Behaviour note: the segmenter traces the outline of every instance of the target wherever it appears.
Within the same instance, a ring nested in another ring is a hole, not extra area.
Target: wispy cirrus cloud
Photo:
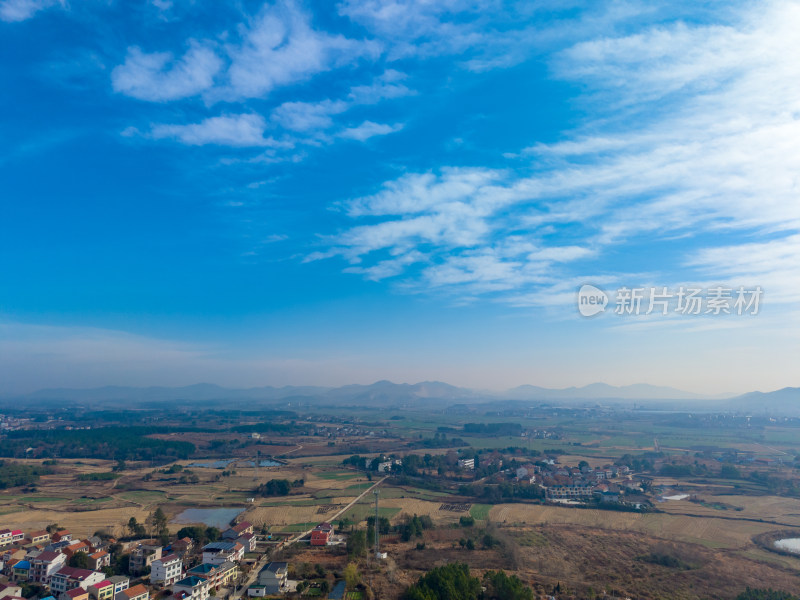
[[[399,131],[403,128],[403,124],[393,124],[377,123],[367,120],[357,126],[342,130],[338,135],[344,138],[360,141],[365,141],[373,137],[387,135]]]
[[[114,91],[142,100],[161,102],[175,100],[194,96],[211,88],[214,84],[214,78],[222,70],[223,62],[209,45],[190,40],[187,52],[178,59],[168,52],[145,53],[138,47],[129,48],[125,62],[113,69],[111,76]]]
[[[800,153],[795,145],[800,132],[800,92],[793,84],[800,75],[795,57],[800,45],[794,33],[800,25],[800,7],[790,2],[773,2],[755,12],[742,11],[732,24],[689,25],[680,21],[623,37],[595,37],[560,52],[552,62],[555,75],[589,84],[581,102],[592,106],[597,117],[555,144],[534,144],[504,170],[481,168],[446,168],[425,173],[409,173],[386,183],[376,195],[343,203],[343,208],[353,219],[369,219],[329,238],[330,249],[310,255],[312,259],[340,255],[352,265],[346,268],[375,279],[376,274],[403,277],[404,286],[447,288],[465,293],[503,292],[500,296],[512,303],[528,290],[551,286],[568,277],[591,277],[595,268],[585,263],[644,239],[690,238],[694,268],[720,269],[720,277],[730,279],[753,268],[742,264],[723,269],[719,258],[725,254],[748,256],[748,244],[756,244],[762,256],[785,253],[800,228],[800,206],[796,176],[800,169]],[[760,275],[797,283],[797,274],[785,260],[771,260]],[[717,245],[714,235],[746,235],[746,245]],[[566,242],[553,233],[567,225],[581,243]],[[665,278],[674,277],[674,264],[655,262]]]
[[[0,3],[0,20],[8,22],[17,22],[24,21],[31,18],[36,14],[41,11],[54,6],[59,6],[64,7],[66,3],[65,0],[2,0]]]
[[[185,125],[161,124],[153,126],[150,135],[156,139],[170,138],[187,145],[204,145],[211,144],[238,147],[279,147],[281,143],[272,138],[266,138],[264,134],[266,126],[264,119],[258,114],[241,114],[239,115],[223,115],[206,119],[198,123]]]

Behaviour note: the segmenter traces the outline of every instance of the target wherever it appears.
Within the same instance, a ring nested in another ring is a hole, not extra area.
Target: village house
[[[72,541],[72,535],[69,531],[64,529],[58,531],[52,535],[51,540],[54,542],[68,541]]]
[[[311,534],[311,540],[310,542],[312,546],[324,546],[329,544],[333,533],[333,528],[331,524],[324,521],[315,527]]]
[[[574,485],[559,485],[548,487],[546,491],[547,497],[551,499],[571,499],[588,498],[592,496],[593,492],[593,487],[589,485],[576,484]]]
[[[110,566],[110,561],[111,557],[109,553],[105,551],[97,551],[89,554],[89,567],[93,570],[100,570],[106,566]]]
[[[223,540],[232,541],[238,540],[243,534],[253,534],[253,525],[247,521],[243,521],[237,524],[223,532],[222,535]]]
[[[115,600],[149,600],[149,591],[141,584],[128,588],[115,595]]]
[[[2,529],[0,532],[0,546],[8,545],[12,543],[12,530],[8,529]]]
[[[62,552],[67,555],[68,558],[70,558],[78,552],[84,552],[88,554],[89,548],[88,544],[84,542],[80,541],[71,542],[71,543],[62,549]]]
[[[13,581],[30,581],[31,565],[30,561],[24,560],[13,560],[9,562],[11,569],[11,577]]]
[[[474,457],[469,459],[459,459],[457,462],[458,467],[462,469],[473,470],[475,469],[475,461]]]
[[[38,531],[34,531],[28,534],[28,538],[30,539],[32,544],[37,544],[46,543],[50,541],[50,534],[45,530],[40,530]]]
[[[230,584],[238,574],[238,568],[236,564],[232,562],[225,562],[219,565],[205,563],[201,564],[187,571],[186,575],[200,577],[207,580],[211,588],[218,589],[222,586]]]
[[[128,589],[130,585],[130,580],[127,576],[121,575],[116,575],[108,578],[108,579],[114,586],[114,599],[121,592]]]
[[[186,577],[175,583],[172,587],[174,598],[182,598],[185,600],[206,600],[209,596],[210,585],[209,581],[200,577],[192,575]]]
[[[253,533],[243,533],[240,537],[235,540],[239,543],[244,547],[244,553],[254,552],[256,549],[257,536]]]
[[[49,584],[51,592],[60,594],[69,590],[79,587],[85,590],[90,586],[101,581],[106,578],[104,574],[86,569],[75,568],[66,566],[62,568],[51,576]]]
[[[115,592],[115,587],[113,583],[107,579],[104,579],[103,581],[90,585],[87,589],[91,598],[94,600],[113,600]]]
[[[288,578],[288,564],[285,562],[271,562],[260,571],[258,577],[258,583],[264,590],[264,595],[270,595],[281,594],[286,591],[286,585]],[[250,589],[247,593],[250,594]]]
[[[59,552],[44,550],[37,555],[31,558],[31,581],[44,585],[49,585],[51,576],[66,565],[67,556]]]
[[[170,554],[152,562],[151,567],[150,580],[153,585],[170,586],[181,578],[183,567],[182,559],[174,554]]]
[[[186,553],[191,551],[194,547],[194,541],[188,537],[184,537],[172,543],[170,547],[170,552],[179,556],[182,558]]]
[[[82,588],[78,587],[63,592],[58,596],[58,600],[89,600],[89,596],[88,591]]]
[[[162,557],[162,546],[152,543],[143,543],[138,546],[131,554],[130,558],[129,569],[132,574],[137,574],[142,572],[148,567],[152,567],[152,563]]]
[[[203,563],[217,564],[221,564],[227,561],[236,562],[242,560],[244,553],[244,549],[243,545],[237,542],[214,542],[203,547],[202,552],[202,559]]]

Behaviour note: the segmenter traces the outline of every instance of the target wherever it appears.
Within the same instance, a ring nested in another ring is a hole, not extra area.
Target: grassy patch
[[[315,473],[314,475],[322,479],[335,480],[344,480],[351,479],[364,476],[362,474],[353,472],[343,471],[326,471],[324,472]]]
[[[343,516],[356,523],[366,520],[370,516],[374,516],[374,505],[370,504],[358,504],[351,509]],[[379,507],[379,516],[391,519],[401,511],[401,508],[391,507]]]
[[[547,546],[549,543],[545,536],[535,531],[526,530],[512,534],[515,540],[520,546],[529,547],[540,547]]]
[[[298,523],[286,525],[276,525],[270,528],[271,532],[284,532],[297,533],[305,531],[314,527],[319,524],[319,520],[314,522]]]
[[[470,510],[470,515],[476,520],[480,520],[484,521],[488,519],[489,515],[489,512],[493,506],[485,504],[473,504]]]
[[[62,497],[40,496],[33,496],[25,498],[24,502],[38,503],[57,502],[64,502],[69,500],[69,498]]]

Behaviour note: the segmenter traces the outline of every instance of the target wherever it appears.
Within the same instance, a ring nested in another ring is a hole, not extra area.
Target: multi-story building
[[[311,533],[311,538],[310,542],[312,546],[324,546],[329,543],[333,532],[333,528],[331,524],[326,522],[323,522],[316,526]]]
[[[88,587],[89,596],[94,600],[113,600],[115,592],[114,589],[115,587],[113,583],[107,579],[103,580],[103,581],[93,584]]]
[[[214,542],[203,547],[202,559],[203,563],[215,564],[216,565],[226,562],[236,562],[242,560],[244,553],[244,549],[243,545],[237,542]]]
[[[91,571],[87,569],[83,569],[70,567],[63,567],[51,576],[49,584],[51,591],[54,595],[59,594],[78,587],[86,590],[89,586],[104,580],[105,576],[103,573]]]
[[[128,577],[121,575],[114,575],[116,576],[109,577],[108,580],[110,582],[114,585],[114,598],[121,592],[128,589],[130,584],[130,580]]]
[[[44,585],[49,585],[51,576],[65,566],[67,558],[63,553],[52,551],[41,551],[38,555],[31,558],[31,581]]]
[[[50,541],[50,534],[45,530],[41,530],[37,531],[29,532],[28,537],[31,541],[31,543],[35,544],[46,543]]]
[[[173,597],[178,598],[182,598],[185,600],[207,600],[209,596],[211,585],[207,579],[195,575],[191,575],[175,583],[172,587],[173,593]]]
[[[150,580],[153,585],[170,586],[181,578],[183,568],[182,559],[174,554],[170,554],[152,562],[151,567]]]
[[[152,563],[162,557],[162,546],[155,544],[140,544],[131,554],[130,558],[129,569],[132,574],[137,574],[142,572],[148,567],[152,567]]]

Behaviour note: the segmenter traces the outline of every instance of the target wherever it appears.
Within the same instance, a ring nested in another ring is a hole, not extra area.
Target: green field
[[[491,505],[483,504],[473,504],[470,510],[470,515],[476,520],[485,521],[489,518],[489,513],[492,507]]]
[[[366,520],[368,516],[374,516],[374,505],[365,503],[363,504],[358,504],[353,507],[342,516],[356,523]],[[391,507],[379,507],[379,516],[391,519],[400,512],[401,508]]]
[[[325,471],[321,472],[315,473],[315,476],[323,479],[334,480],[343,480],[352,479],[365,476],[361,473],[359,473],[348,471]]]

